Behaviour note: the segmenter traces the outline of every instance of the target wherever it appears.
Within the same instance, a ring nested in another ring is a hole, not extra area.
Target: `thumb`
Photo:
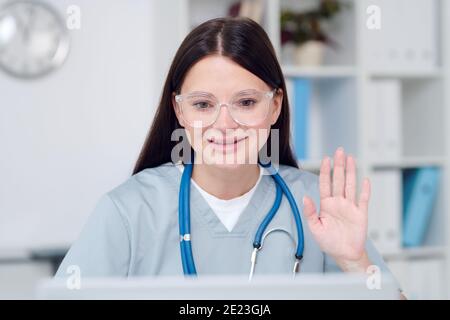
[[[320,226],[321,223],[319,218],[317,214],[315,205],[312,199],[307,196],[303,196],[303,207],[304,215],[311,229],[314,229]]]

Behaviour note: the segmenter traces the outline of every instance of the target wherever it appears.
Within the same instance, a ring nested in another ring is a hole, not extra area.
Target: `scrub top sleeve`
[[[130,230],[128,220],[119,210],[109,195],[106,194],[101,197],[89,218],[76,242],[71,247],[62,262],[57,272],[55,277],[68,277],[73,271],[74,266],[78,269],[82,277],[128,276],[131,256],[130,241]]]
[[[382,257],[378,252],[371,241],[367,239],[366,244],[366,249],[369,259],[373,265],[379,268],[382,275],[384,274],[389,276],[393,278],[395,284],[399,289],[401,291],[400,285],[391,272]],[[333,258],[327,254],[324,253],[324,273],[341,272],[342,271]],[[372,270],[368,270],[368,272],[374,271]],[[371,273],[368,273],[368,277]]]

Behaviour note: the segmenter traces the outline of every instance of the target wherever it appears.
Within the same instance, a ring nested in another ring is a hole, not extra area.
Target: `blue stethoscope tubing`
[[[180,239],[180,248],[182,264],[184,275],[196,276],[197,274],[192,252],[190,229],[190,184],[193,168],[193,163],[184,164],[184,170],[181,179],[179,195],[179,208],[178,212]],[[254,249],[257,250],[261,249],[263,235],[268,226],[278,210],[281,203],[283,193],[284,193],[290,205],[296,224],[298,239],[297,248],[295,254],[296,261],[300,261],[303,257],[304,245],[304,236],[300,212],[293,196],[285,182],[282,178],[273,168],[270,163],[267,165],[261,165],[269,171],[276,185],[276,195],[274,203],[272,207],[258,228],[253,244]]]

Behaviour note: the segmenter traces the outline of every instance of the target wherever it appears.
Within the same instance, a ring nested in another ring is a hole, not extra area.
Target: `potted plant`
[[[318,65],[322,64],[325,48],[327,45],[336,47],[336,43],[329,37],[323,29],[322,23],[333,18],[343,8],[343,4],[338,0],[320,0],[319,5],[316,9],[303,12],[295,12],[291,10],[283,10],[281,13],[281,39],[282,47],[292,43],[295,47],[294,52],[294,60],[297,65]]]

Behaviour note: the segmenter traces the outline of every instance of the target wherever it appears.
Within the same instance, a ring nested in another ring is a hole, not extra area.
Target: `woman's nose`
[[[225,129],[226,128],[234,128],[239,127],[239,124],[232,118],[227,106],[228,105],[221,105],[219,111],[218,117],[212,127]]]

